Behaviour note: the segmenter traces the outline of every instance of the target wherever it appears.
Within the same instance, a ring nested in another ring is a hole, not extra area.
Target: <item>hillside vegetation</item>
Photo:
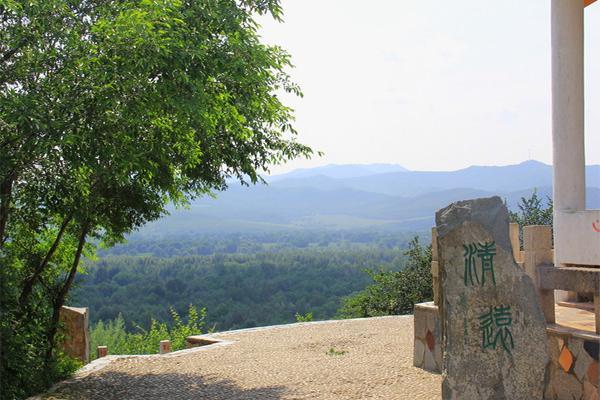
[[[113,321],[122,315],[126,331],[135,332],[149,328],[153,318],[162,323],[169,323],[172,309],[183,316],[190,305],[208,310],[205,320],[208,328],[224,330],[293,322],[296,315],[312,314],[315,319],[370,316],[411,312],[414,303],[431,298],[429,267],[429,227],[407,231],[386,228],[385,224],[357,229],[300,229],[258,230],[253,233],[194,233],[185,228],[192,225],[202,230],[203,219],[191,209],[183,227],[177,223],[187,214],[183,211],[165,219],[163,224],[179,227],[178,233],[150,235],[144,233],[130,236],[129,241],[99,252],[100,260],[89,267],[88,273],[79,279],[70,304],[90,307],[92,323]],[[544,206],[549,199],[546,191],[532,190],[533,194],[524,196],[507,202],[513,210],[512,219],[522,224],[551,223],[551,209]],[[392,211],[365,207],[363,213],[399,214],[450,203],[452,198],[431,196],[432,202],[401,199]],[[279,203],[271,208],[286,214],[291,209],[314,209],[313,219],[320,219],[319,210],[334,210],[335,204],[324,197],[317,196],[304,203],[298,198],[292,203]],[[360,202],[368,197],[373,200],[390,199],[387,195],[371,193],[363,197],[353,198],[351,191],[345,191],[349,198],[339,198],[337,213],[353,202],[359,210]],[[225,193],[218,201],[222,211],[229,209],[242,216],[247,209],[266,202],[229,204]],[[261,193],[272,200],[272,187],[253,188],[254,195]],[[462,199],[469,197],[464,190],[456,189],[454,195]],[[341,216],[340,221],[348,224],[348,218]],[[414,236],[420,236],[420,241],[411,241]],[[334,173],[342,174],[337,167]]]
[[[71,301],[73,305],[89,306],[92,324],[100,320],[107,322],[122,314],[129,332],[136,332],[139,328],[148,329],[152,318],[162,322],[170,322],[170,307],[181,315],[185,315],[190,304],[207,310],[205,321],[208,328],[223,330],[294,322],[297,314],[313,313],[314,319],[329,319],[335,316],[345,297],[361,290],[371,281],[365,271],[397,271],[404,267],[406,260],[404,251],[410,239],[408,235],[347,234],[350,239],[341,239],[344,234],[333,235],[317,234],[296,236],[290,232],[285,237],[269,236],[224,236],[220,238],[148,243],[118,247],[104,254],[99,262],[89,267],[88,273],[79,280]]]

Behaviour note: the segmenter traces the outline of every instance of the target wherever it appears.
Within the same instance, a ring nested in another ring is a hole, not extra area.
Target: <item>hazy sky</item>
[[[294,168],[336,163],[397,163],[413,170],[451,170],[473,165],[502,165],[516,163],[532,158],[551,164],[550,19],[550,1],[546,0],[372,0],[283,0],[285,15],[283,24],[262,18],[262,36],[266,42],[281,45],[291,53],[296,67],[290,72],[305,93],[304,99],[285,98],[296,110],[296,125],[302,141],[325,153],[324,157],[307,161],[296,161],[273,170],[281,173]],[[600,163],[600,1],[586,8],[586,143],[587,163]]]

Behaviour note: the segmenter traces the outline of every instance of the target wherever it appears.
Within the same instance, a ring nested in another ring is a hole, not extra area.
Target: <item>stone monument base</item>
[[[442,367],[441,333],[440,330],[440,320],[438,307],[432,302],[415,304],[414,315],[414,347],[413,366],[435,373],[441,373]]]
[[[550,366],[545,384],[544,400],[600,400],[600,362],[599,358],[600,336],[592,332],[587,332],[555,324],[549,324],[547,330],[548,342],[550,353]],[[442,352],[440,347],[441,341],[439,328],[440,324],[438,307],[431,302],[415,304],[414,317],[414,349],[413,366],[435,373],[441,373]]]

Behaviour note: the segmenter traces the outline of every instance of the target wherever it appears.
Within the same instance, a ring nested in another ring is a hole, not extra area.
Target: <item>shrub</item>
[[[339,318],[351,318],[406,314],[412,313],[416,303],[430,301],[433,295],[432,278],[430,270],[431,260],[431,246],[422,247],[417,236],[409,243],[409,247],[405,254],[408,258],[406,267],[400,271],[382,271],[378,272],[366,271],[375,282],[362,291],[345,299],[343,305],[338,312]]]
[[[155,354],[159,352],[159,341],[164,340],[170,340],[172,351],[185,349],[187,336],[202,334],[206,312],[204,308],[199,311],[191,304],[188,311],[187,323],[183,321],[177,312],[171,308],[172,327],[152,319],[150,328],[145,330],[138,326],[139,332],[130,333],[126,331],[124,318],[120,315],[114,320],[106,322],[100,321],[91,329],[90,338],[92,349],[96,349],[98,345],[107,346],[110,354],[118,355],[125,354]],[[97,357],[93,351],[92,358]]]
[[[295,314],[296,323],[297,322],[308,322],[313,321],[313,314],[312,312],[308,312],[303,315],[298,313]]]
[[[530,225],[546,225],[553,226],[553,202],[551,198],[547,197],[545,207],[542,203],[542,201],[538,195],[536,190],[534,190],[530,198],[523,197],[522,196],[518,205],[519,211],[517,212],[509,211],[509,217],[511,222],[515,222],[519,224],[519,235],[520,245],[523,246],[523,227]]]

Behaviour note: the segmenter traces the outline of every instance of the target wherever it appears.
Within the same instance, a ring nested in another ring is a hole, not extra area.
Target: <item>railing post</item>
[[[437,241],[437,230],[434,226],[431,231],[432,243],[431,241],[432,249],[432,257],[431,268],[432,280],[434,303],[435,305],[439,306],[440,303],[441,289],[439,273],[438,250]]]
[[[553,260],[552,237],[552,227],[543,225],[523,226],[523,264],[526,274],[531,277],[537,289],[541,307],[547,323],[555,323],[555,305],[554,290],[540,289],[537,270],[538,266],[544,264],[552,264]]]
[[[512,248],[513,253],[513,257],[516,263],[521,263],[523,262],[522,258],[520,241],[519,234],[519,223],[509,223],[509,236]]]
[[[600,294],[596,293],[595,295],[594,293],[594,303],[595,323],[595,330],[597,334],[600,334]]]
[[[108,347],[106,346],[98,346],[97,349],[97,358],[101,358],[107,356],[108,354]]]
[[[162,340],[160,341],[159,350],[160,354],[165,354],[171,352],[171,344],[170,340]]]

